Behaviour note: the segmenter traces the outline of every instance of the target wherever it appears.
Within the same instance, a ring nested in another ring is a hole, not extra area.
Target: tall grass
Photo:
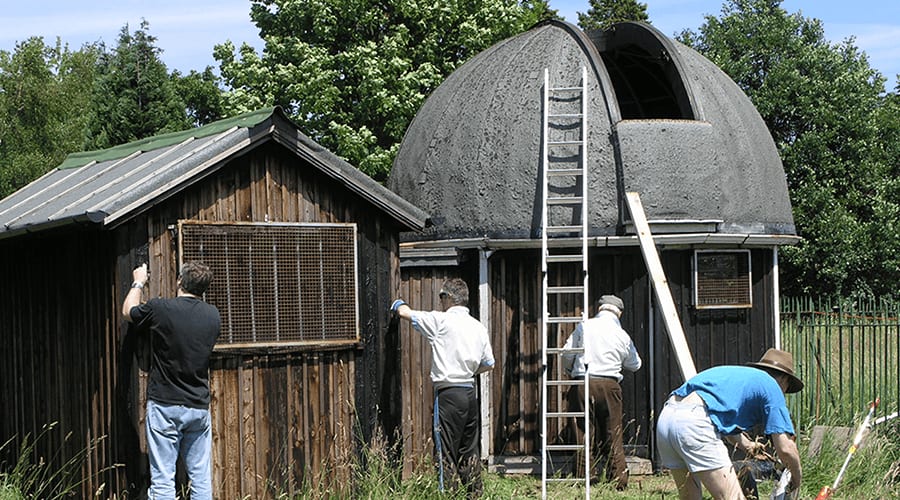
[[[887,499],[900,498],[900,435],[896,426],[879,427],[874,428],[864,439],[861,448],[854,453],[833,497],[837,499]],[[814,498],[822,487],[833,485],[847,457],[851,441],[858,429],[854,428],[849,440],[839,440],[834,438],[834,433],[826,433],[820,451],[814,456],[803,453],[804,478],[800,498]],[[862,421],[862,415],[857,420]]]
[[[426,500],[434,499],[461,500],[466,498],[464,490],[440,493],[434,465],[427,457],[410,477],[403,479],[397,447],[376,435],[371,444],[362,447],[361,456],[351,459],[351,484],[328,484],[328,470],[316,481],[309,479],[286,494],[283,484],[271,490],[272,498],[285,499],[333,500],[350,498],[365,500],[387,499]],[[52,428],[47,425],[35,439],[27,436],[19,447],[16,464],[0,464],[0,500],[49,499],[53,500],[80,496],[82,483],[82,465],[96,443],[71,458],[60,467],[50,468],[57,456],[42,458],[35,453],[35,446]],[[865,439],[862,447],[854,454],[833,499],[879,499],[900,498],[900,428],[891,421],[875,428]],[[804,472],[802,488],[799,498],[814,498],[823,486],[832,485],[847,455],[849,441],[836,439],[827,433],[816,456],[808,454],[809,438],[803,434],[799,440]],[[591,499],[646,500],[678,497],[674,484],[667,474],[632,477],[628,489],[622,492],[616,491],[610,483],[592,486]],[[505,475],[484,471],[484,500],[541,498],[541,478],[529,475]],[[582,485],[552,484],[548,486],[548,498],[555,500],[585,498]],[[760,481],[760,498],[768,498],[772,481]],[[0,445],[0,452],[9,452],[12,440]],[[109,494],[101,488],[92,495],[98,499]]]
[[[47,457],[41,456],[36,450],[36,445],[43,440],[49,439],[48,434],[57,426],[55,422],[43,426],[41,431],[37,436],[25,435],[15,454],[16,460],[15,464],[0,463],[0,500],[36,499],[49,500],[77,497],[84,483],[89,478],[82,475],[83,466],[89,456],[99,445],[103,438],[94,441],[59,465],[66,443],[71,437],[71,433],[66,436],[62,445]],[[12,455],[15,438],[11,438],[0,446],[0,456]],[[100,498],[106,485],[101,485],[93,495]],[[96,472],[94,477],[120,465],[114,465]]]

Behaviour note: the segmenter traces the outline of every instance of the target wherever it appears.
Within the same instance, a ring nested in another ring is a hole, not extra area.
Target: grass
[[[854,454],[843,479],[832,500],[853,499],[862,500],[900,498],[900,431],[895,427],[878,428],[867,436],[861,448]],[[441,495],[438,489],[437,478],[429,463],[423,463],[420,469],[408,479],[401,480],[399,469],[381,444],[365,448],[364,457],[367,467],[357,464],[353,466],[354,489],[351,498],[371,500],[389,498],[395,499],[422,500],[437,498],[452,500],[462,500],[466,496],[462,490]],[[804,478],[799,498],[812,500],[823,486],[832,484],[847,455],[848,440],[836,441],[827,434],[818,453],[814,456],[808,456],[809,437],[801,433],[799,443],[804,472]],[[591,487],[591,499],[646,500],[677,499],[676,487],[668,474],[656,474],[644,476],[631,476],[627,490],[623,492],[616,491],[611,484],[601,484]],[[533,499],[541,497],[541,477],[526,475],[505,475],[484,472],[484,499]],[[583,486],[554,483],[549,485],[547,499],[558,500],[584,498]],[[348,498],[348,494],[319,489],[304,489],[292,498],[329,499]],[[768,499],[774,484],[774,479],[758,479],[759,498]]]
[[[290,489],[294,494],[278,493],[285,491],[284,486],[273,485],[272,497],[282,500],[298,499],[323,500],[351,498],[365,500],[387,499],[426,500],[434,499],[461,500],[466,497],[463,491],[441,494],[438,488],[437,477],[427,460],[422,463],[418,471],[406,479],[402,479],[396,451],[388,449],[384,441],[376,439],[373,445],[365,447],[362,457],[350,464],[352,486],[347,484],[328,485],[324,477]],[[48,426],[35,439],[25,438],[18,451],[18,461],[14,464],[0,464],[0,500],[49,499],[71,498],[79,495],[82,483],[82,466],[90,447],[55,469],[49,466],[55,457],[45,459],[35,455],[35,444],[53,426]],[[854,455],[832,500],[900,498],[900,427],[883,424],[866,437],[861,448]],[[813,499],[822,487],[833,483],[847,456],[848,439],[835,440],[832,433],[826,433],[819,452],[813,456],[809,455],[809,437],[802,433],[799,442],[804,471],[804,479],[799,499]],[[618,492],[609,484],[598,484],[591,488],[591,499],[654,500],[678,498],[676,488],[668,473],[631,477],[627,491]],[[484,472],[484,499],[533,499],[542,497],[540,477]],[[584,498],[583,486],[554,483],[548,486],[548,499],[563,500]],[[760,498],[767,499],[773,486],[773,479],[758,480]],[[0,446],[0,451],[6,451],[12,440]],[[101,498],[105,492],[97,491],[93,497]]]
[[[860,449],[851,457],[846,471],[833,497],[835,499],[877,499],[900,498],[900,437],[895,426],[882,429],[877,429],[865,438]],[[821,451],[814,457],[803,455],[804,483],[800,498],[813,498],[823,486],[832,485],[848,455],[849,442],[836,442],[830,434],[824,438]]]
[[[63,458],[63,447],[72,435],[66,435],[63,445],[47,458],[36,452],[36,446],[42,439],[46,439],[56,426],[55,422],[44,426],[37,436],[26,435],[17,449],[15,464],[0,463],[0,500],[40,499],[52,500],[77,497],[85,480],[82,468],[88,456],[100,444],[98,440],[66,460],[59,466],[49,466]],[[0,457],[14,452],[10,449],[16,439],[12,438],[0,445]],[[93,496],[101,498],[103,486]],[[97,476],[109,469],[109,468],[96,472]]]

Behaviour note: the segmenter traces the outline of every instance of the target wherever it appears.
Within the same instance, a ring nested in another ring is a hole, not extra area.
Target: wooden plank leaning
[[[669,338],[676,355],[677,360],[682,376],[686,380],[692,377],[697,373],[671,293],[642,205],[639,194],[635,192],[628,192],[625,197],[635,226],[644,260],[653,283],[653,288],[656,299],[661,309]]]

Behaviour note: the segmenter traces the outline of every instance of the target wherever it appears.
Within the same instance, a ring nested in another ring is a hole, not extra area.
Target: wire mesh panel
[[[752,307],[752,287],[749,250],[697,250],[694,257],[695,293],[695,306],[699,309],[724,308],[747,308]]]
[[[293,344],[354,341],[358,339],[357,298],[356,224],[255,224],[247,223],[213,224],[182,222],[180,228],[181,261],[199,260],[211,267],[215,277],[204,298],[219,309],[222,317],[222,331],[218,345],[250,345]]]

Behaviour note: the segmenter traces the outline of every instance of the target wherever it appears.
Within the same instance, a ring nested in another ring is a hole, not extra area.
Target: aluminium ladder
[[[542,151],[542,205],[541,228],[542,250],[542,315],[541,438],[542,498],[546,499],[548,482],[583,482],[586,498],[590,498],[590,456],[589,379],[586,366],[584,379],[570,379],[561,366],[562,354],[584,354],[584,347],[564,349],[564,343],[577,324],[588,318],[588,270],[587,247],[588,230],[587,96],[587,69],[582,66],[580,83],[574,86],[550,87],[549,69],[544,69]],[[551,430],[560,436],[567,419],[584,420],[584,443],[562,443],[547,436]],[[557,467],[552,467],[553,457],[565,453],[571,455],[583,454],[584,471],[573,470],[572,477],[560,477]],[[583,384],[585,392],[584,412],[568,412],[566,391]]]

